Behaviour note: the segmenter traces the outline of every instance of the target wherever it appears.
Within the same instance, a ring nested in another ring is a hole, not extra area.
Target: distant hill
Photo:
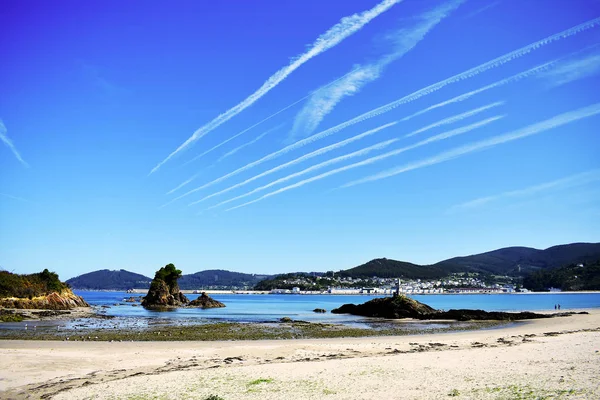
[[[124,270],[111,270],[105,269],[84,274],[70,279],[66,281],[73,289],[94,290],[114,290],[145,289],[149,288],[152,278],[140,274],[134,273]],[[235,288],[252,287],[261,280],[270,277],[266,275],[247,274],[222,270],[205,270],[193,274],[183,275],[178,281],[180,289],[223,288]]]
[[[442,261],[432,265],[443,269],[461,269],[469,271],[503,275],[523,276],[534,271],[541,269],[553,268],[573,263],[581,263],[592,262],[600,259],[600,243],[574,243],[563,245],[554,246],[544,250],[524,247],[510,247],[479,254],[462,257],[457,257]]]
[[[505,275],[523,277],[536,271],[565,266],[570,264],[593,263],[600,259],[600,243],[574,243],[551,247],[544,250],[525,247],[508,247],[484,253],[448,259],[431,265],[419,265],[408,262],[382,258],[375,259],[353,268],[335,273],[339,276],[368,279],[374,276],[384,278],[401,277],[407,279],[435,279],[444,277],[452,273],[465,272],[476,272],[493,275]],[[224,289],[254,287],[262,280],[273,278],[275,276],[250,274],[220,270],[206,270],[182,276],[179,280],[180,289]],[[120,290],[135,288],[148,288],[152,278],[122,270],[117,271],[101,270],[79,276],[65,281],[75,289]],[[311,273],[306,275],[323,275],[318,273]]]
[[[212,288],[240,288],[247,287],[251,288],[260,281],[269,277],[270,276],[264,275],[248,274],[228,271],[224,270],[204,270],[193,274],[183,275],[178,281],[179,285],[181,289],[198,289],[211,287]]]
[[[543,291],[552,288],[558,288],[562,290],[572,291],[581,290],[600,290],[600,260],[594,262],[585,264],[571,264],[563,267],[546,269],[536,271],[526,276],[523,281],[524,287],[536,291]]]
[[[433,266],[427,266],[419,265],[408,262],[400,261],[384,258],[378,258],[353,268],[339,272],[338,275],[343,277],[364,278],[369,278],[376,276],[380,278],[388,278],[403,277],[407,279],[433,279],[445,277],[451,272],[459,272],[460,268],[448,268]]]
[[[359,266],[339,272],[340,276],[350,276],[358,278],[364,278],[376,276],[381,278],[392,277],[403,277],[407,279],[435,279],[457,272],[477,272],[487,274],[521,276],[542,269],[553,268],[570,264],[593,262],[600,259],[600,243],[575,243],[556,246],[543,250],[525,247],[508,247],[484,253],[444,260],[432,265],[420,265],[407,262],[383,258],[372,260]]]
[[[138,289],[145,289],[149,288],[152,278],[139,274],[123,270],[111,270],[105,269],[84,274],[70,279],[66,281],[73,289],[94,290],[126,290],[135,288]]]

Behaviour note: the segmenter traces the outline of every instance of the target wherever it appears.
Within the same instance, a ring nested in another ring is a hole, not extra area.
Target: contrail
[[[321,88],[316,89],[311,92],[302,98],[281,109],[267,117],[261,120],[249,127],[241,131],[235,135],[229,138],[207,150],[202,153],[183,163],[183,165],[186,165],[206,155],[238,137],[259,125],[271,119],[272,118],[305,100],[311,96],[317,91],[325,87],[332,85],[341,80],[345,78],[348,75],[345,75],[339,78],[338,78],[326,85]],[[353,71],[349,72],[352,73]]]
[[[6,144],[12,152],[19,162],[21,162],[25,167],[29,167],[28,163],[24,161],[20,154],[9,137],[7,135],[7,130],[2,120],[0,118],[0,140]]]
[[[504,117],[505,116],[495,116],[479,122],[439,134],[412,145],[388,152],[359,162],[335,169],[307,179],[269,193],[249,202],[227,209],[227,211],[246,206],[251,204],[281,193],[327,177],[339,173],[362,166],[371,164],[390,157],[398,155],[412,149],[434,142],[445,139],[468,132],[472,130],[488,124]]]
[[[347,127],[390,111],[395,108],[403,104],[411,102],[419,98],[432,93],[450,84],[458,82],[475,76],[490,69],[500,66],[552,42],[569,37],[578,33],[594,27],[600,23],[600,17],[588,21],[571,28],[538,41],[463,72],[414,92],[397,100],[364,113],[347,121],[294,143],[283,148],[246,165],[220,178],[220,181],[235,175],[294,150],[333,134]]]
[[[4,193],[0,193],[0,196],[3,196],[12,199],[29,203],[34,203],[24,198]]]
[[[561,114],[557,116],[515,131],[463,146],[441,153],[433,157],[403,166],[388,170],[368,177],[353,181],[341,186],[343,188],[386,178],[412,170],[436,164],[456,158],[477,151],[483,150],[494,146],[540,133],[578,120],[596,115],[600,113],[600,102],[596,104],[573,111]]]
[[[355,136],[350,138],[314,151],[313,152],[281,165],[225,189],[205,197],[197,201],[191,203],[188,205],[193,205],[213,197],[245,185],[257,179],[265,176],[289,166],[294,165],[305,160],[325,153],[329,151],[337,149],[359,139],[372,134],[382,129],[397,124],[393,122]],[[503,102],[498,102],[485,106],[439,121],[424,128],[422,128],[409,134],[406,136],[411,136],[416,133],[419,133],[432,128],[456,122],[473,115],[496,106],[503,104]]]
[[[195,179],[200,173],[196,173],[195,175],[183,182],[181,184],[167,192],[166,195],[168,195],[176,191],[185,186]]]
[[[484,111],[504,104],[503,100],[494,103],[471,110],[439,121],[409,133],[404,137],[410,137],[428,130],[441,126],[454,123]]]
[[[565,65],[565,60],[577,54],[598,46],[598,44],[594,44],[586,47],[585,48],[571,53],[565,56],[561,57],[555,59],[511,76],[493,83],[471,91],[428,107],[415,113],[401,119],[402,123],[403,122],[430,111],[450,104],[463,101],[475,95],[488,90],[508,84],[513,83],[532,76],[542,73],[542,74],[552,69],[558,65]]]
[[[561,59],[559,58],[527,70],[509,77],[477,89],[471,91],[442,102],[433,105],[421,110],[401,119],[401,121],[406,121],[435,109],[454,103],[463,101],[475,95],[485,91],[517,81],[547,70],[556,64]]]
[[[197,130],[193,135],[162,161],[153,168],[150,172],[151,175],[175,155],[205,135],[247,108],[266,94],[285,79],[304,63],[335,46],[351,35],[355,33],[372,20],[402,0],[384,0],[371,9],[367,11],[347,17],[342,18],[340,22],[321,35],[316,40],[311,46],[308,51],[293,59],[289,65],[280,69],[274,74],[257,90],[240,103],[228,110]]]
[[[416,17],[417,22],[411,26],[395,31],[392,35],[396,38],[392,51],[382,56],[376,61],[354,69],[351,73],[346,74],[345,78],[337,83],[326,88],[322,88],[315,92],[300,112],[296,115],[290,137],[294,138],[299,132],[305,136],[314,132],[325,116],[332,112],[336,105],[346,97],[355,95],[367,84],[379,78],[387,66],[406,54],[425,38],[428,33],[461,4],[463,0],[451,1]]]
[[[574,60],[570,60],[563,62],[556,68],[552,70],[544,72],[539,78],[550,80],[552,86],[558,86],[595,75],[600,71],[600,52],[596,52]]]
[[[353,142],[376,133],[384,129],[394,125],[398,122],[392,122],[387,124],[386,124],[359,134],[347,139],[319,149],[273,168],[239,183],[218,192],[212,194],[190,204],[191,205],[195,204],[245,185],[253,181],[288,167],[299,163],[309,159],[326,153],[330,151],[335,150]],[[179,197],[180,198],[199,190],[216,182],[214,181],[195,189]]]
[[[258,136],[252,140],[241,145],[235,148],[221,156],[217,161],[218,162],[234,154],[240,150],[244,148],[253,144],[261,139],[268,134],[280,128],[285,125],[285,122],[274,127],[269,129]]]
[[[294,160],[283,164],[224,190],[213,194],[191,204],[194,204],[236,188],[240,187],[257,179],[297,163],[332,150],[336,149],[354,141],[397,123],[397,121],[390,124],[386,124],[382,126],[337,143],[309,153]],[[212,185],[220,182],[230,177],[268,160],[275,157],[274,155],[286,149],[286,148],[266,156],[259,160],[242,167],[230,173],[198,187],[164,204],[161,208],[179,199],[187,196]],[[498,102],[454,116],[430,125],[416,132],[418,133],[434,127],[452,123],[492,107],[503,104],[503,102]],[[167,193],[169,194],[184,186],[196,178],[200,174],[195,175]],[[408,135],[414,134],[414,132]]]
[[[268,188],[295,178],[328,166],[353,158],[365,155],[373,151],[382,149],[400,140],[399,138],[393,138],[348,154],[337,157],[312,166],[303,170],[273,181],[268,184],[236,197],[227,200],[207,208],[209,210],[245,197],[264,190]]]
[[[451,207],[451,211],[455,211],[474,208],[503,198],[529,196],[539,192],[548,190],[570,188],[570,187],[583,185],[600,180],[600,169],[594,169],[589,171],[588,171],[552,181],[528,187],[528,188],[509,191],[491,196],[482,197]]]

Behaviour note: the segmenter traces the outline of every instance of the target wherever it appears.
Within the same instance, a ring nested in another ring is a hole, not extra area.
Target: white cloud
[[[409,103],[434,92],[450,84],[457,83],[475,76],[490,69],[496,68],[525,55],[543,46],[577,34],[600,24],[600,17],[588,21],[525,46],[446,79],[416,91],[399,99],[359,115],[335,126],[298,141],[235,170],[196,189],[199,190],[213,184],[229,178],[249,169],[298,149],[336,133],[346,128],[388,112],[404,104]],[[455,99],[449,101],[460,101]]]
[[[7,130],[2,120],[0,120],[0,140],[5,143],[5,144],[12,152],[19,162],[21,162],[25,167],[29,167],[28,163],[24,161],[24,160],[17,149],[16,148],[11,140],[7,135]]]
[[[538,77],[549,82],[551,86],[557,86],[566,84],[577,80],[582,79],[598,74],[600,71],[600,53],[596,52],[582,57],[562,61],[556,68],[546,71]]]
[[[346,97],[356,94],[367,84],[379,78],[387,65],[401,57],[413,48],[444,18],[461,4],[462,0],[447,3],[416,18],[418,21],[414,26],[396,31],[393,35],[394,47],[393,51],[385,55],[375,62],[364,66],[356,67],[333,85],[329,85],[316,91],[295,118],[294,125],[290,137],[305,136],[314,132],[323,119],[334,109],[336,105]]]

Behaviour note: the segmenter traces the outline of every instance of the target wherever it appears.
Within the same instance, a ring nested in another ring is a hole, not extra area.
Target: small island
[[[177,281],[182,275],[182,271],[178,269],[171,263],[159,269],[155,274],[155,276],[151,283],[148,293],[142,300],[142,306],[148,309],[159,310],[171,309],[179,307],[216,308],[225,307],[224,304],[211,298],[203,292],[198,299],[191,301],[181,292]]]

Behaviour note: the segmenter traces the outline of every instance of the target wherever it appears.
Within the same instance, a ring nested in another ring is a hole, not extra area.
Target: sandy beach
[[[454,333],[366,338],[214,342],[106,342],[0,341],[0,399],[40,398],[67,399],[203,399],[213,394],[225,399],[372,399],[435,399],[451,397],[475,399],[600,398],[600,310],[594,309],[590,314],[525,322],[498,329]]]

